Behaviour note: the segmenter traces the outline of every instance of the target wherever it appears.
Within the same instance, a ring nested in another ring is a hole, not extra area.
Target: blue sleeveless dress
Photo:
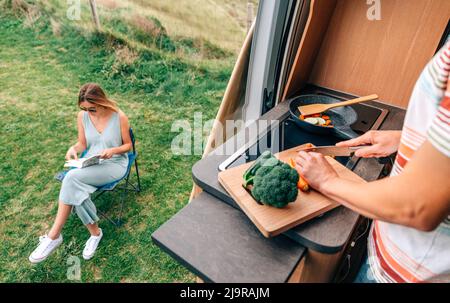
[[[63,180],[59,196],[59,200],[65,204],[74,206],[73,211],[77,213],[83,224],[92,224],[99,220],[95,206],[89,195],[96,191],[97,187],[113,182],[123,177],[126,173],[128,161],[128,155],[124,153],[105,160],[100,164],[78,169],[73,169],[68,172]],[[122,146],[123,142],[122,140],[119,113],[114,112],[103,132],[99,133],[93,124],[89,116],[88,112],[83,112],[83,124],[87,146],[86,158],[100,153],[105,149]]]

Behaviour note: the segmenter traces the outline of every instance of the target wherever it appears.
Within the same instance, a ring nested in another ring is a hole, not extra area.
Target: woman
[[[357,157],[383,157],[398,151],[391,177],[368,183],[357,183],[340,178],[322,155],[316,153],[300,152],[296,159],[297,168],[313,188],[359,213],[374,220],[368,242],[368,258],[357,278],[357,282],[414,282],[431,281],[450,282],[450,170],[450,84],[449,80],[450,62],[450,43],[448,41],[425,68],[413,90],[402,131],[380,131],[370,132],[358,138],[339,143],[340,146],[355,146],[367,144],[371,145],[356,152]]]
[[[99,154],[103,160],[100,164],[80,169],[71,169],[66,175],[62,183],[59,198],[58,211],[53,225],[47,235],[41,236],[39,245],[32,253],[28,259],[33,263],[38,263],[46,259],[63,241],[61,231],[70,213],[73,208],[91,235],[83,251],[83,258],[87,260],[92,258],[103,235],[102,231],[96,223],[99,219],[96,213],[96,209],[89,195],[94,192],[97,187],[110,183],[123,177],[127,169],[128,160],[127,153],[132,147],[131,139],[129,133],[129,124],[127,116],[118,108],[115,102],[107,98],[101,87],[94,83],[89,83],[82,86],[79,93],[78,104],[81,110],[78,114],[78,142],[69,148],[66,154],[66,160],[78,159],[78,154],[87,151],[85,158]]]

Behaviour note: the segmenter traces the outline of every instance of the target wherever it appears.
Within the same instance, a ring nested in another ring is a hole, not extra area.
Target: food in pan
[[[306,122],[310,123],[314,125],[325,127],[333,127],[332,123],[331,125],[331,120],[329,116],[325,114],[321,113],[317,114],[315,114],[307,116],[301,115],[298,117],[302,120]]]

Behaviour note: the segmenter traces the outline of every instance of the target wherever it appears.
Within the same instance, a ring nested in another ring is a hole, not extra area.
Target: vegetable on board
[[[298,192],[297,184],[299,180],[299,176],[298,172],[287,164],[279,160],[272,155],[270,151],[266,151],[246,170],[243,176],[243,185],[251,194],[255,200],[263,204],[280,208],[285,207],[287,204],[296,200]]]
[[[309,190],[309,186],[306,180],[300,175],[299,176],[299,180],[297,184],[298,189],[299,189],[304,192],[307,192]],[[293,159],[291,158],[289,158],[289,163],[291,167],[295,169],[295,163]]]

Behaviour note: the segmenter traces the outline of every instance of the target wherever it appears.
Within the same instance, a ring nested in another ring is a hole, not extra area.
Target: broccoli
[[[265,151],[245,172],[243,176],[244,180],[244,187],[247,188],[248,186],[253,184],[253,179],[255,175],[257,170],[264,165],[266,161],[273,158],[272,154],[268,151]]]
[[[296,170],[292,168],[287,164],[282,162],[277,159],[268,151],[266,151],[254,162],[252,166],[247,169],[243,176],[244,180],[243,185],[246,189],[250,189],[251,194],[255,200],[261,203],[279,208],[285,207],[288,203],[295,201],[298,192],[297,183],[299,179],[299,176]]]

